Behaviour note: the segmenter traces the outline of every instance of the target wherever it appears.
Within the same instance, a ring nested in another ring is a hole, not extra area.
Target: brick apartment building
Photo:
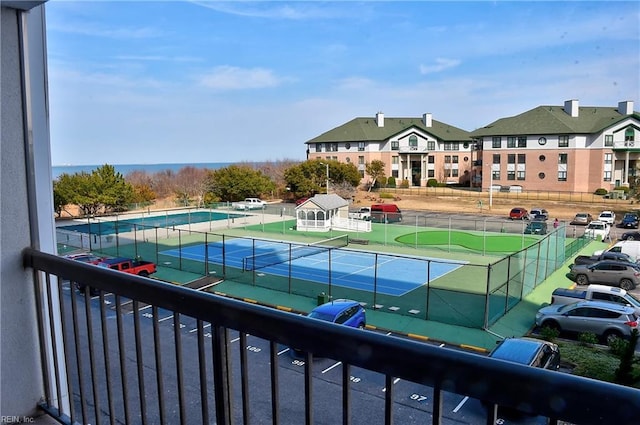
[[[579,106],[578,100],[568,100],[561,106],[539,106],[516,116],[503,118],[471,132],[434,120],[429,112],[421,118],[387,118],[380,112],[374,117],[358,117],[306,142],[308,159],[324,159],[355,163],[366,183],[365,164],[374,160],[384,161],[387,175],[395,177],[397,181],[408,180],[410,186],[425,186],[428,180],[433,178],[444,183],[480,186],[487,191],[491,185],[508,186],[525,190],[548,190],[574,192],[592,192],[598,188],[612,189],[619,186],[628,186],[639,173],[636,169],[640,164],[640,113],[633,111],[633,101],[621,101],[617,107]]]

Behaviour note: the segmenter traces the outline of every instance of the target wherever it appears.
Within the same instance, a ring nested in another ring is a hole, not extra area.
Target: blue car
[[[621,222],[621,227],[626,228],[633,228],[637,229],[639,226],[639,218],[637,214],[633,213],[625,213],[625,214]]]
[[[307,315],[309,317],[352,327],[364,329],[366,325],[366,316],[365,309],[356,301],[344,299],[336,299],[338,300],[330,301],[315,308]]]

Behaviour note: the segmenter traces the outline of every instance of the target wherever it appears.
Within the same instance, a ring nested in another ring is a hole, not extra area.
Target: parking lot
[[[155,321],[153,309],[141,305],[136,319],[130,304],[123,303],[125,333],[129,338],[126,343],[126,357],[131,369],[135,368],[136,354],[132,330],[139,319],[142,347],[142,362],[147,370],[145,377],[147,390],[155,385],[154,369],[156,354],[151,344],[155,322],[158,328],[162,362],[162,374],[165,378],[164,395],[169,398],[178,396],[175,383],[180,379],[186,384],[184,397],[190,403],[200,403],[198,356],[198,324],[194,319],[182,316],[177,320],[169,311],[157,310]],[[238,332],[228,331],[231,375],[237,383],[240,375],[240,354],[244,352],[251,375],[249,384],[250,424],[271,424],[270,384],[270,344],[266,341],[247,334],[244,345]],[[281,410],[280,423],[298,425],[304,421],[304,378],[305,360],[292,352],[289,347],[277,346],[279,394]],[[313,363],[313,423],[331,425],[342,422],[341,413],[342,364],[326,358],[314,358]],[[350,381],[352,396],[351,415],[354,423],[380,424],[384,422],[385,379],[383,375],[351,366]],[[395,379],[392,388],[396,414],[394,418],[395,423],[408,424],[428,424],[433,407],[433,390],[426,386]],[[446,393],[443,400],[444,424],[471,424],[484,423],[486,411],[478,400],[470,399],[461,394]],[[112,335],[116,334],[115,296],[107,294],[104,299],[108,332]],[[147,391],[146,408],[147,423],[156,423],[160,421],[156,391]],[[515,423],[530,424],[547,423],[541,418],[520,417],[504,419],[503,423]],[[184,411],[186,423],[200,423],[202,419],[198,408]],[[182,368],[176,368],[176,324],[179,328]],[[100,297],[93,297],[90,302],[91,316],[100,318]],[[238,407],[242,402],[240,385],[233,385],[233,403]],[[179,412],[164,412],[165,421],[176,424],[179,420]],[[113,360],[119,357],[118,344],[114,336],[109,348]],[[203,324],[202,330],[205,340],[213,337],[209,324]],[[76,300],[83,312],[84,297],[75,291]],[[213,388],[211,369],[208,365],[208,387]],[[71,298],[71,288],[65,283],[64,293]],[[83,380],[88,383],[91,375],[87,369]],[[81,410],[76,387],[76,410]],[[455,347],[438,344],[443,349],[461,349]],[[211,344],[204,344],[210,357]],[[388,332],[389,337],[402,337]]]

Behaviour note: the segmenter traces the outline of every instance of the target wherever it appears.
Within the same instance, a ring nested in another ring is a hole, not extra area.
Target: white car
[[[596,220],[604,222],[610,225],[611,227],[615,222],[615,213],[612,211],[602,211]]]
[[[596,220],[589,223],[585,229],[584,236],[601,241],[603,241],[610,238],[610,228],[611,226],[607,223],[602,221]]]

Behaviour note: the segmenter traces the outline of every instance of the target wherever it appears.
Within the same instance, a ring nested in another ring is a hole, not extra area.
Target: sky
[[[196,163],[297,160],[306,160],[306,141],[358,117],[373,117],[380,111],[387,117],[418,117],[431,112],[433,119],[471,132],[503,117],[516,115],[541,105],[563,105],[566,100],[578,99],[580,106],[617,106],[619,101],[632,100],[636,111],[640,110],[640,2],[602,1],[472,1],[347,1],[230,1],[48,1],[46,12],[52,165]]]

